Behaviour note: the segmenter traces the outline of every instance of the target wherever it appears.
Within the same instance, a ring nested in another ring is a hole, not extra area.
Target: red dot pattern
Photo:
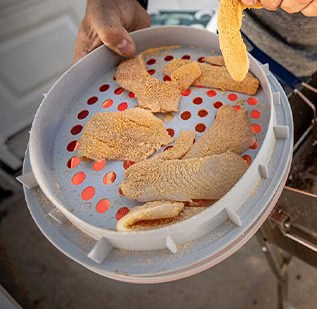
[[[172,137],[174,137],[175,133],[174,129],[170,128],[167,129],[169,135]]]
[[[231,94],[228,95],[228,99],[231,101],[236,101],[238,99],[238,95],[236,94],[231,93]]]
[[[105,175],[103,179],[103,183],[106,185],[109,185],[115,182],[116,178],[116,173],[111,171],[112,172],[109,172]]]
[[[217,109],[219,109],[222,105],[223,107],[223,103],[219,101],[217,101],[212,105]]]
[[[207,116],[208,115],[208,111],[205,109],[201,109],[203,110],[198,111],[198,116],[203,118]]]
[[[198,105],[202,104],[203,100],[201,97],[197,97],[193,99],[193,103],[197,105]]]
[[[106,198],[101,198],[95,205],[95,209],[97,213],[102,214],[106,212],[111,206],[111,202]],[[85,201],[89,201],[95,196],[96,190],[93,186],[88,186],[81,191],[81,198]],[[81,185],[86,180],[86,174],[82,171],[74,173],[71,179],[71,183],[76,186]],[[102,181],[106,185],[110,185],[115,182],[117,177],[115,172],[111,171],[103,175]],[[72,156],[67,162],[67,168],[72,169],[76,168],[80,164],[81,160],[76,156]],[[104,160],[100,162],[93,162],[91,166],[94,171],[98,172],[102,170],[106,167],[106,161]],[[129,211],[128,207],[121,207],[116,214],[116,218],[119,219],[126,215]],[[83,125],[77,124],[70,130],[71,135],[76,135],[83,131]],[[79,145],[78,141],[74,140],[67,145],[67,150],[70,152],[77,150]],[[261,116],[261,110],[255,109],[250,111],[250,118],[255,119],[259,119]],[[89,114],[89,110],[84,109],[77,114],[77,118],[80,120],[85,119]],[[251,127],[252,131],[256,134],[261,133],[262,129],[261,125],[257,123],[253,123]],[[204,123],[197,123],[195,127],[196,132],[203,133],[207,128]],[[207,88],[205,92],[208,97],[212,98],[217,96],[217,90]],[[112,106],[116,103],[110,99],[106,99],[102,104],[102,108],[108,108]],[[207,117],[209,113],[208,109],[200,109],[197,113],[198,116],[202,118]],[[182,120],[189,120],[192,116],[190,111],[185,111],[180,114]],[[116,106],[119,111],[125,110],[129,107],[127,102],[122,102]],[[87,104],[92,105],[98,102],[98,96],[93,96],[87,99]],[[228,100],[232,102],[238,100],[239,96],[234,93],[230,93],[227,97]],[[248,105],[256,105],[259,101],[254,97],[250,97],[246,100]],[[106,92],[111,88],[109,84],[104,84],[99,87],[99,92]],[[199,105],[203,103],[203,97],[196,97],[191,99],[194,104]],[[121,87],[117,87],[114,91],[114,95],[121,95],[125,89]],[[252,162],[252,156],[245,154],[241,157],[249,163],[249,166]],[[220,108],[225,103],[218,101],[212,103],[215,109]],[[125,161],[122,168],[126,169],[135,163],[131,161]],[[259,142],[257,141],[249,147],[251,150],[255,150],[259,148]],[[191,89],[188,89],[182,93],[182,96],[187,97],[192,94]],[[147,61],[147,65],[153,65],[157,62],[153,57]],[[170,136],[174,137],[175,133],[173,128],[168,128],[167,130]],[[242,106],[240,105],[233,105],[233,108],[237,111],[241,110]],[[169,55],[164,58],[165,61],[171,61],[174,56]],[[135,94],[129,91],[128,96],[131,98],[135,98]],[[191,59],[190,55],[183,55],[182,59]],[[155,73],[155,69],[149,69],[148,72],[151,75]],[[165,81],[171,81],[170,77],[166,75],[163,79]],[[174,147],[172,146],[166,146],[164,150],[165,151]],[[203,63],[203,57],[199,57],[198,61]],[[120,188],[118,189],[121,196],[124,196]],[[193,89],[198,88],[202,88],[202,86],[197,86],[192,88]],[[203,200],[201,204],[205,204]]]
[[[191,117],[191,112],[187,111],[184,111],[181,115],[181,119],[186,120],[190,119]]]
[[[86,174],[83,172],[79,172],[77,173],[73,176],[71,182],[72,180],[72,184],[76,185],[80,185],[86,178]]]
[[[90,187],[87,187],[83,190],[81,194],[81,198],[85,201],[87,201],[91,199],[95,194],[95,188],[92,186],[88,186]]]
[[[183,54],[182,59],[187,60],[188,60],[192,57],[189,55],[184,55]]]
[[[77,156],[73,156],[75,157],[70,158],[67,163],[67,167],[71,169],[72,169],[79,165],[80,164],[80,160]]]
[[[167,75],[165,75],[163,79],[163,81],[171,81],[171,78]]]
[[[115,89],[114,93],[115,95],[119,95],[123,93],[125,89],[121,87],[119,87]]]
[[[206,125],[202,123],[200,123],[195,126],[195,130],[200,133],[204,132],[206,129]]]
[[[79,112],[77,116],[77,118],[81,120],[86,118],[89,114],[89,111],[88,110],[84,110],[80,112]]]
[[[188,87],[188,89],[183,92],[182,91],[182,96],[189,96],[191,93],[191,91]]]
[[[156,59],[152,58],[153,59],[149,59],[147,62],[146,61],[147,65],[152,65],[156,63]]]
[[[258,134],[261,133],[262,129],[261,125],[257,124],[252,124],[251,127],[251,129],[254,134]]]
[[[169,61],[173,60],[174,57],[171,55],[167,55],[164,59],[165,61]]]
[[[108,108],[112,106],[113,104],[113,100],[109,99],[108,99],[104,101],[102,105],[103,108]]]
[[[214,90],[208,90],[206,93],[208,97],[215,97],[217,94],[218,93]]]
[[[82,125],[76,125],[71,129],[71,133],[72,135],[76,135],[78,134],[82,131],[83,127]]]
[[[198,62],[203,63],[204,61],[204,57],[199,57],[197,60]]]
[[[127,207],[122,207],[117,211],[116,215],[116,219],[119,220],[125,216],[129,211],[129,208]]]
[[[128,103],[127,102],[123,102],[119,104],[118,107],[118,111],[123,111],[127,109],[128,107]]]
[[[92,97],[87,100],[87,104],[89,105],[93,105],[94,104],[98,101],[98,97],[94,96]]]
[[[78,141],[74,140],[75,141],[71,141],[67,146],[67,150],[70,152],[72,152],[78,149],[79,145]]]
[[[103,160],[99,162],[94,162],[92,166],[92,169],[95,171],[99,171],[103,169],[106,165],[106,160]]]
[[[100,93],[101,92],[104,92],[108,90],[110,87],[110,85],[109,84],[105,84],[103,85],[99,88]]]
[[[106,212],[110,207],[110,201],[107,199],[103,199],[99,201],[96,206],[96,212],[100,214],[102,214]]]
[[[258,99],[254,97],[250,97],[249,99],[248,97],[247,103],[250,105],[256,105],[258,103]]]

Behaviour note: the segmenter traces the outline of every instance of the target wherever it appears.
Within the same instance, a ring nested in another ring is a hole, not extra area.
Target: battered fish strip
[[[243,41],[240,31],[242,24],[243,10],[249,8],[262,8],[260,2],[252,6],[248,6],[242,3],[241,0],[221,0],[218,11],[218,27],[220,46],[226,66],[233,80],[238,81],[242,81],[248,74],[250,63],[247,53],[246,47]]]
[[[205,63],[198,63],[201,70],[201,75],[194,81],[193,86],[201,86],[211,88],[217,88],[217,89],[233,91],[243,93],[250,95],[254,95],[256,93],[260,83],[254,76],[252,73],[248,73],[246,77],[243,81],[239,82],[233,80],[230,75],[226,67],[222,66],[218,66],[212,65]],[[164,67],[164,74],[170,76],[177,70],[183,66],[188,65],[192,62],[189,60],[178,59],[174,59]],[[221,62],[219,59],[217,61]],[[210,61],[210,59],[206,59]]]
[[[231,105],[225,105],[220,107],[217,113],[214,121],[207,131],[205,132],[191,148],[184,157],[184,159],[197,158],[221,154],[230,151],[239,155],[245,151],[256,141],[253,133],[251,130],[251,125],[249,121],[245,110],[241,109],[236,112]]]
[[[184,208],[184,203],[180,202],[160,201],[156,201],[152,202],[149,202],[143,205],[136,207],[132,209],[123,217],[118,221],[116,227],[118,231],[127,231],[136,230],[133,225],[141,224],[146,222],[150,225],[154,225],[159,220],[167,219],[171,219],[179,215]]]
[[[101,161],[102,159],[127,160],[137,162],[145,159],[157,150],[163,145],[167,145],[173,140],[168,134],[165,128],[164,122],[156,117],[149,111],[139,108],[133,108],[120,112],[98,113],[93,116],[86,125],[79,141],[79,145],[78,152],[79,156],[97,161]]]
[[[115,75],[117,83],[122,87],[134,93],[138,101],[139,106],[145,109],[147,109],[154,113],[160,112],[162,113],[178,111],[178,108],[181,96],[181,92],[187,89],[191,84],[201,73],[200,68],[196,65],[190,64],[181,68],[178,72],[175,72],[175,77],[170,81],[165,81],[163,82],[153,77],[146,71],[146,68],[143,57],[141,54],[136,57],[125,61],[120,64]]]
[[[177,201],[190,201],[194,199],[214,200],[223,197],[234,185],[238,181],[248,168],[248,164],[238,155],[230,152],[219,155],[208,156],[210,157],[176,160],[146,160],[133,165],[126,170],[126,180],[119,186],[125,197],[135,200],[143,202],[162,200]]]
[[[190,150],[193,145],[195,138],[195,133],[196,132],[188,130],[190,131],[181,132],[173,147],[154,156],[152,159],[155,160],[159,159],[164,160],[173,160],[180,159]]]

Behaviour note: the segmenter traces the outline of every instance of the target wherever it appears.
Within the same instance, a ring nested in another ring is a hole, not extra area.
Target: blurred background
[[[154,308],[274,308],[276,304],[276,280],[269,267],[260,246],[254,237],[234,255],[219,265],[199,275],[176,282],[158,285],[133,285],[116,282],[93,273],[69,259],[51,245],[36,227],[26,206],[21,186],[15,180],[15,176],[20,174],[30,128],[35,113],[44,95],[61,74],[72,64],[74,44],[79,24],[84,14],[86,2],[82,0],[0,0],[0,308],[13,308],[20,305],[24,308]],[[161,25],[182,24],[202,28],[208,26],[213,28],[213,18],[217,8],[218,0],[150,0],[148,10],[151,14],[153,26]],[[289,269],[290,279],[289,292],[291,304],[296,308],[315,308],[317,301],[316,285],[317,273],[312,267],[294,258]]]

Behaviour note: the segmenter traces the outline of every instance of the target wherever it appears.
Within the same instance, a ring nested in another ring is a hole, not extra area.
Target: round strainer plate
[[[134,162],[106,160],[99,162],[81,162],[77,156],[78,141],[82,133],[82,129],[90,118],[98,112],[117,112],[137,106],[137,101],[132,94],[117,85],[113,78],[116,67],[102,75],[93,85],[89,87],[79,99],[72,103],[65,113],[60,127],[57,132],[53,151],[52,162],[53,168],[52,175],[56,180],[59,192],[63,197],[64,201],[63,206],[77,217],[94,226],[106,229],[115,229],[117,219],[138,203],[127,199],[121,195],[118,188],[124,179],[124,170]],[[166,122],[166,127],[170,135],[176,138],[181,130],[195,130],[197,139],[212,123],[218,108],[225,104],[230,104],[236,109],[247,108],[249,118],[252,124],[252,128],[258,140],[247,152],[242,155],[250,164],[257,154],[265,137],[270,117],[270,110],[269,99],[261,88],[254,97],[232,92],[203,88],[191,87],[181,95],[180,111],[172,115],[172,119]],[[209,55],[210,49],[183,48],[166,50],[146,58],[147,67],[150,74],[161,80],[165,78],[162,72],[165,65],[174,58],[182,58],[200,61],[202,56]]]
[[[159,229],[137,232],[119,233],[115,231],[117,220],[138,203],[129,200],[121,195],[118,188],[124,177],[124,171],[133,162],[124,162],[106,161],[89,163],[80,161],[77,156],[78,140],[87,121],[96,113],[106,111],[122,111],[137,105],[137,101],[132,94],[118,86],[112,78],[121,58],[111,52],[106,47],[101,47],[72,67],[59,79],[46,96],[37,113],[32,127],[30,139],[30,159],[34,175],[40,187],[49,200],[74,224],[88,235],[97,240],[103,239],[113,247],[131,250],[154,250],[168,247],[173,249],[175,244],[182,244],[190,240],[194,240],[230,222],[239,227],[240,235],[258,220],[259,216],[266,209],[268,201],[264,202],[260,192],[270,189],[274,195],[280,183],[269,183],[270,176],[275,176],[276,169],[272,164],[276,147],[288,147],[284,153],[285,161],[280,157],[274,159],[284,166],[288,165],[291,156],[292,134],[292,119],[289,113],[279,118],[277,114],[281,108],[279,92],[272,93],[272,86],[269,82],[265,70],[250,56],[251,72],[261,81],[261,87],[254,97],[232,92],[196,87],[192,87],[183,93],[179,112],[166,122],[167,131],[176,138],[181,130],[195,130],[197,139],[212,123],[218,108],[223,104],[231,104],[235,109],[243,108],[247,110],[257,141],[243,156],[250,163],[250,167],[240,180],[224,197],[201,213],[187,220]],[[139,52],[147,48],[180,44],[181,48],[165,50],[149,56],[146,60],[149,73],[163,81],[163,67],[174,58],[185,58],[199,61],[202,56],[220,53],[217,35],[205,31],[188,27],[165,27],[139,31],[132,34]]]

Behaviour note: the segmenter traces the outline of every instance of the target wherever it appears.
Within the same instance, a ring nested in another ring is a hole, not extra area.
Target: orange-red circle
[[[72,135],[76,135],[78,134],[82,131],[83,127],[82,125],[76,125],[71,129],[71,133]]]
[[[195,130],[200,133],[204,132],[206,129],[206,125],[202,123],[200,123],[195,126]]]
[[[133,92],[129,92],[129,97],[131,98],[135,98],[135,94]]]
[[[94,96],[92,97],[91,97],[87,100],[87,104],[89,105],[93,105],[94,104],[98,101],[98,97]]]
[[[75,157],[70,158],[67,163],[67,167],[71,169],[76,167],[80,162],[80,160],[77,156],[73,156]]]
[[[201,97],[197,97],[193,99],[193,103],[197,105],[198,105],[202,104],[203,100]]]
[[[127,102],[123,102],[118,105],[118,109],[119,111],[123,111],[127,109],[128,107],[128,103]]]
[[[175,133],[174,129],[170,128],[167,129],[169,135],[172,137],[174,137]]]
[[[212,105],[217,109],[219,109],[222,105],[223,107],[223,103],[219,101],[217,101]]]
[[[238,99],[238,95],[233,93],[232,93],[228,95],[228,99],[231,101],[234,101]]]
[[[214,90],[208,90],[206,93],[208,97],[213,97],[217,95],[217,92]]]
[[[98,171],[102,170],[105,166],[106,164],[106,160],[103,160],[99,162],[94,162],[92,166],[92,168],[94,171]]]
[[[191,112],[189,111],[184,111],[181,115],[181,119],[186,120],[190,119],[191,117]]]
[[[182,91],[182,96],[189,96],[191,93],[191,91],[188,87],[188,89],[183,92]]]
[[[116,215],[116,219],[119,220],[125,216],[129,211],[129,208],[127,207],[122,207],[117,211]]]
[[[254,134],[258,134],[261,133],[262,129],[261,125],[257,124],[252,124],[251,127],[251,129]]]
[[[259,145],[258,141],[257,140],[254,144],[249,147],[249,148],[254,150],[257,149]]]
[[[123,167],[125,169],[127,169],[134,164],[135,164],[135,162],[127,160],[125,162],[124,160]]]
[[[79,172],[75,174],[72,178],[72,180],[71,180],[74,185],[80,185],[86,178],[86,174],[83,172]]]
[[[152,65],[156,63],[156,59],[151,58],[151,60],[150,58],[147,62],[147,65]]]
[[[86,201],[91,199],[95,194],[95,188],[93,186],[89,186],[87,187],[83,190],[81,194],[81,198]]]
[[[103,178],[103,181],[105,185],[108,185],[113,183],[116,179],[116,173],[111,171],[112,172],[108,172]]]
[[[207,116],[208,115],[208,111],[205,109],[201,109],[203,110],[198,111],[198,116],[203,118]]]
[[[249,99],[248,97],[247,103],[250,105],[256,105],[258,103],[258,99],[254,97],[250,97]]]
[[[233,106],[233,108],[237,113],[240,109],[241,111],[241,106],[240,105],[237,105]]]
[[[251,156],[250,156],[246,154],[241,157],[249,164],[247,165],[251,165],[252,161],[252,160]]]
[[[75,140],[73,141],[72,141],[67,145],[67,149],[69,152],[73,152],[73,151],[77,150],[77,149],[79,146],[79,142]]]
[[[88,110],[84,110],[80,112],[79,112],[77,116],[77,118],[81,120],[82,119],[86,118],[88,116],[89,112]]]
[[[110,87],[110,85],[109,84],[105,84],[103,85],[99,88],[100,93],[101,92],[104,92],[108,90]]]
[[[112,106],[113,104],[113,100],[109,99],[108,99],[104,101],[102,105],[103,108],[108,108]]]
[[[257,119],[261,117],[261,112],[258,110],[253,110],[250,112],[250,116],[255,119]]]
[[[117,95],[119,95],[124,92],[125,89],[123,87],[119,87],[115,89],[114,93]]]
[[[105,213],[110,207],[110,201],[107,199],[103,199],[99,201],[96,206],[96,211],[100,214]]]

